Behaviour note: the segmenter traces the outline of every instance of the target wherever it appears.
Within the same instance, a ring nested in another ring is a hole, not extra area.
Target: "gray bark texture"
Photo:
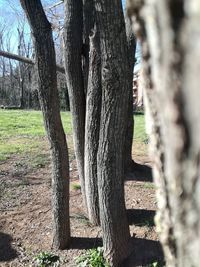
[[[89,70],[88,85],[86,103],[86,115],[85,138],[85,186],[87,205],[88,215],[90,222],[96,225],[100,225],[99,212],[98,190],[97,173],[97,154],[98,150],[99,138],[101,106],[101,65],[100,42],[99,33],[96,26],[93,28],[93,32],[90,36],[90,41],[89,64]]]
[[[51,150],[52,163],[53,167],[52,186],[52,198],[53,220],[53,246],[59,249],[63,249],[69,246],[70,236],[69,211],[69,167],[68,152],[65,134],[62,125],[59,107],[59,101],[57,88],[56,71],[56,63],[54,46],[52,34],[51,26],[46,17],[43,9],[40,0],[21,0],[21,4],[26,14],[33,33],[34,39],[36,59],[36,64],[38,69],[39,83],[38,92],[46,130]]]
[[[82,41],[83,33],[83,9],[82,0],[64,0],[65,18],[63,34],[64,42],[64,63],[66,75],[67,86],[69,95],[70,105],[72,116],[73,136],[75,153],[76,157],[79,176],[80,181],[81,185],[81,189],[84,201],[86,202],[85,195],[84,165],[84,157],[85,123],[85,105],[84,82],[82,68],[82,59],[83,39]]]
[[[89,37],[92,32],[94,25],[95,17],[94,8],[94,4],[93,0],[83,0],[83,51],[82,64],[84,80],[84,90],[86,95],[87,93],[88,84],[89,70],[89,59],[90,43],[90,39]]]
[[[200,94],[199,86],[200,54],[199,44],[200,40],[200,30],[199,25],[200,21],[199,0],[185,1],[181,0],[167,1],[150,1],[138,1],[137,5],[132,1],[130,1],[129,14],[134,15],[133,19],[137,24],[137,34],[142,39],[144,66],[149,66],[145,69],[147,76],[151,78],[151,86],[153,93],[147,93],[148,103],[153,103],[153,107],[156,111],[158,121],[153,113],[153,122],[154,126],[153,135],[155,153],[154,170],[155,181],[158,188],[157,196],[158,208],[159,209],[156,220],[158,230],[160,234],[160,239],[163,245],[167,267],[195,267],[199,266],[200,243],[200,215],[199,211],[200,205],[200,138],[199,140],[200,126],[199,120],[200,108],[199,102]]]
[[[130,253],[129,248],[130,234],[125,209],[123,178],[124,178],[124,154],[125,136],[127,125],[126,121],[127,117],[129,96],[128,91],[128,50],[121,0],[103,0],[105,1],[96,0],[95,5],[100,34],[102,74],[102,100],[99,145],[97,159],[98,183],[99,195],[100,217],[101,223],[105,257],[110,261],[111,266],[117,267]]]

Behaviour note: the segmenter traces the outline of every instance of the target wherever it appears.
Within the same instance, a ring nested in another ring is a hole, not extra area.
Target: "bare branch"
[[[15,54],[0,50],[0,56],[15,60],[29,64],[34,65],[35,63],[36,62],[32,59],[26,57],[20,56]],[[58,72],[60,72],[64,74],[65,72],[64,68],[60,65],[57,65],[56,67]]]
[[[15,60],[29,64],[30,64],[34,65],[35,63],[36,62],[32,59],[21,56],[15,54],[0,50],[0,56],[1,56],[11,59]]]
[[[64,1],[63,0],[59,1],[58,3],[56,3],[53,5],[47,8],[50,9],[55,8],[56,7],[62,4],[63,4]]]

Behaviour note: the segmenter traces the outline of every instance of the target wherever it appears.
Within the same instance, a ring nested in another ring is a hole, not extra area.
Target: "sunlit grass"
[[[43,120],[41,111],[37,111],[15,110],[0,110],[0,137],[21,136],[44,136],[45,134]],[[71,133],[71,116],[69,112],[62,112],[61,114],[64,127],[66,133],[69,134]]]
[[[34,160],[34,157],[40,157],[39,161],[45,161],[43,156],[44,152],[48,154],[48,148],[46,136],[43,121],[42,115],[41,111],[28,110],[0,110],[0,161],[4,161],[9,158],[13,156],[26,156]],[[146,150],[146,145],[145,140],[147,140],[147,137],[145,133],[144,119],[144,115],[141,114],[133,116],[135,117],[134,142],[136,150],[139,146],[139,150]],[[72,128],[71,127],[71,116],[70,112],[62,112],[61,114],[64,127],[66,133],[70,143],[70,146],[72,146],[71,141]]]
[[[138,142],[145,142],[145,141],[147,138],[147,136],[145,132],[145,119],[143,114],[138,114],[134,116],[135,125],[134,134],[134,140]]]
[[[31,154],[38,154],[42,153],[42,150],[46,149],[46,143],[45,132],[42,115],[41,111],[37,111],[15,110],[0,110],[0,161],[3,161],[9,158],[13,155],[24,155],[31,156]],[[71,116],[69,112],[61,112],[64,127],[66,134],[71,134]]]

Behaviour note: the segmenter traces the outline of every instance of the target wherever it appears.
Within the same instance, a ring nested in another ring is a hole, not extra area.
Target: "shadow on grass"
[[[162,265],[164,261],[164,257],[162,248],[160,242],[156,241],[138,238],[132,238],[131,242],[132,244],[132,252],[130,256],[125,260],[121,266],[122,267],[128,267],[145,266],[154,262],[158,262]]]
[[[126,211],[129,225],[144,226],[148,226],[150,227],[155,225],[154,222],[154,217],[156,213],[155,210],[151,210],[137,209],[129,209]]]
[[[10,235],[0,232],[0,262],[7,261],[9,261],[16,258],[17,256],[17,251],[13,248],[11,243],[13,239],[12,238]]]
[[[153,182],[152,169],[152,168],[146,165],[138,164],[140,163],[133,162],[131,166],[127,172],[126,175],[126,181],[138,181],[149,182]]]
[[[145,114],[144,111],[134,111],[134,116],[141,116],[142,115],[143,116]]]

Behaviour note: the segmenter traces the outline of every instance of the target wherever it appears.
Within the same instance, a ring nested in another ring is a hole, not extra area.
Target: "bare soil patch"
[[[71,249],[59,252],[52,250],[51,245],[52,241],[51,206],[51,166],[47,165],[42,168],[28,170],[21,168],[21,172],[16,172],[15,164],[21,159],[14,157],[0,165],[0,262],[0,266],[34,266],[33,256],[42,251],[52,251],[62,259],[62,266],[76,266],[75,262],[75,258],[89,248],[97,247],[102,245],[101,236],[101,231],[99,227],[95,227],[89,223],[83,207],[83,203],[80,191],[76,185],[79,183],[75,161],[71,161],[70,166],[71,174],[70,205],[72,242]],[[124,263],[124,266],[144,266],[163,256],[160,247],[153,220],[156,208],[155,191],[153,183],[147,181],[147,174],[140,172],[133,174],[129,174],[128,179],[125,183],[125,192],[126,198],[127,214],[130,226],[130,231],[133,238],[133,253],[129,259]],[[147,156],[137,156],[138,162],[145,164],[149,163]],[[142,180],[142,176],[146,177]]]

